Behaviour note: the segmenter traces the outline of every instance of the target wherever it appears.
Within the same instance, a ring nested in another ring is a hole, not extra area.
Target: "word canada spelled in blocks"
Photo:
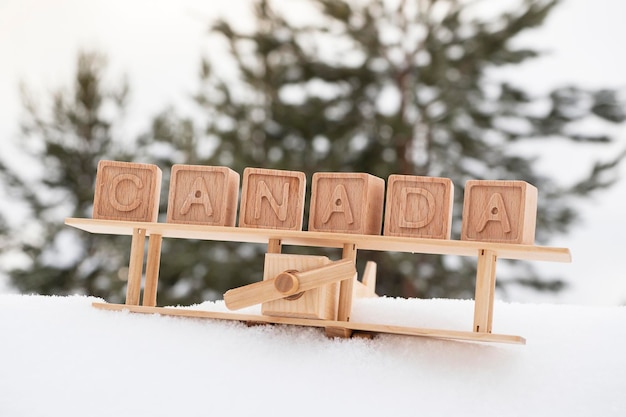
[[[534,245],[537,205],[537,188],[523,181],[503,181],[469,180],[466,184],[464,198],[461,239],[466,240],[524,244]]]
[[[466,183],[463,206],[461,240],[534,245],[537,207],[537,188],[523,181],[470,180]],[[385,191],[385,180],[363,173],[315,173],[313,176],[308,231],[378,235],[382,232]],[[453,202],[453,185],[450,179],[407,175],[389,175],[383,235],[393,236],[438,239],[450,239]],[[240,175],[226,167],[174,165],[172,169],[167,216],[167,222],[204,225],[235,226]],[[255,168],[246,168],[243,175],[239,221],[239,227],[291,230],[302,231],[306,183],[305,174],[301,172]],[[162,172],[156,165],[111,161],[99,161],[96,182],[93,215],[94,219],[157,222]]]
[[[381,234],[384,199],[384,180],[375,176],[363,173],[314,173],[313,178],[309,225],[308,231],[363,234]]]
[[[177,164],[172,167],[168,202],[167,223],[201,224],[219,226],[235,226],[239,187],[239,174],[229,168],[223,167],[184,165]]]
[[[453,184],[451,180],[446,178],[400,175],[392,175],[388,178],[384,236],[393,236],[444,239],[449,239],[451,235],[451,230],[453,199]]]
[[[93,214],[93,219],[120,220],[150,222],[156,222],[158,217],[160,192],[162,172],[156,165],[102,160],[98,165],[94,199]]]
[[[244,169],[239,223],[239,227],[262,228],[293,230],[302,230],[306,183],[305,174],[301,172],[253,168]]]

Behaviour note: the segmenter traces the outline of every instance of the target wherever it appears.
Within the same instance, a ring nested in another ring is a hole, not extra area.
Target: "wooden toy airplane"
[[[66,224],[89,232],[132,236],[126,304],[93,303],[99,309],[261,323],[322,327],[328,336],[345,337],[385,333],[475,341],[525,344],[525,339],[519,336],[492,333],[496,262],[498,258],[571,262],[569,249],[534,246],[537,189],[524,181],[468,181],[465,188],[461,240],[450,240],[453,193],[452,181],[445,178],[393,175],[388,178],[384,232],[381,236],[385,190],[384,179],[361,173],[317,173],[313,175],[309,225],[307,231],[301,230],[304,207],[305,177],[301,172],[248,168],[244,171],[238,227],[235,227],[240,175],[225,167],[178,165],[172,166],[166,223],[157,222],[161,171],[154,165],[101,160],[98,167],[92,219],[67,218]],[[359,282],[355,265],[358,249],[368,250],[472,256],[478,258],[473,327],[470,331],[421,328],[354,322],[350,316],[354,297],[375,297],[376,264],[369,262]],[[225,305],[231,311],[261,303],[261,315],[161,307],[156,305],[162,238],[180,238],[261,243],[267,243],[263,281],[232,289],[224,294]],[[341,259],[332,261],[322,256],[282,254],[283,245],[342,248]],[[142,305],[140,301],[146,236],[149,240]]]

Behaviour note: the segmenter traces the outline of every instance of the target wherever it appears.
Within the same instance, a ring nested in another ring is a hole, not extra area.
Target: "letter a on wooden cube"
[[[243,175],[242,194],[239,221],[239,227],[262,228],[294,230],[302,230],[306,182],[305,174],[301,172],[255,168],[246,168]]]
[[[156,165],[102,160],[98,163],[98,167],[94,199],[93,219],[157,222],[159,203],[162,172]]]
[[[453,205],[453,183],[449,178],[397,175],[391,175],[388,180],[386,209],[384,227],[384,234],[388,236],[397,236],[442,239],[449,239],[451,234],[452,209]]]
[[[471,180],[466,182],[464,201],[461,240],[524,244],[534,245],[536,223],[537,201],[537,188],[523,181],[501,181]]]
[[[313,177],[309,225],[309,231],[317,231],[341,233],[368,234],[380,234],[382,225],[382,219],[384,200],[384,180],[380,178],[364,173],[315,173]]]
[[[239,186],[239,174],[226,167],[183,165],[177,164],[172,167],[168,203],[167,222],[174,223],[213,225],[218,226],[235,226]]]

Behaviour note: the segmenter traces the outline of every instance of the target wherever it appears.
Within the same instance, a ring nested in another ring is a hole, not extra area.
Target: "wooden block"
[[[336,315],[339,290],[337,282],[316,288],[285,298],[268,302],[262,304],[262,314],[270,316],[334,320]],[[329,258],[322,256],[296,255],[286,254],[269,254],[265,254],[264,280],[272,279],[284,271],[292,270],[305,271],[323,266],[331,262]]]
[[[102,160],[98,163],[94,200],[93,215],[94,219],[156,222],[158,217],[159,203],[162,173],[156,165]]]
[[[239,222],[239,227],[262,228],[294,230],[302,230],[306,183],[305,173],[293,171],[275,170],[255,168],[245,168],[243,178],[241,204]]]
[[[464,199],[461,240],[525,244],[530,245],[534,244],[537,206],[537,188],[523,181],[501,181],[471,180],[466,183]]]
[[[167,223],[198,224],[220,226],[235,226],[240,178],[238,173],[226,167],[184,165],[178,164],[172,167],[168,202]]]
[[[396,236],[441,239],[450,239],[451,231],[453,204],[453,182],[447,178],[399,175],[391,175],[388,180],[384,229],[384,236]]]
[[[312,183],[311,202],[309,218],[309,231],[362,234],[380,234],[381,230],[384,199],[384,180],[380,178],[364,173],[314,173]]]
[[[331,338],[351,338],[354,332],[352,329],[340,327],[334,327],[330,326],[325,328],[325,333],[326,337]]]

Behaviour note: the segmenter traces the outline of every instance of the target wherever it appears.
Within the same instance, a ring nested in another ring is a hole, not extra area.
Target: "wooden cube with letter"
[[[222,226],[235,226],[239,187],[239,174],[226,167],[186,165],[177,164],[172,167],[168,202],[167,223],[200,224]]]
[[[145,222],[156,222],[158,217],[160,192],[162,176],[162,172],[156,165],[103,160],[98,163],[94,198],[93,219],[138,221]]]
[[[369,174],[361,173],[314,173],[312,182],[311,203],[310,210],[309,231],[364,234],[380,234],[382,226],[384,198],[384,180]]]
[[[240,227],[279,229],[292,230],[302,230],[306,182],[305,174],[301,172],[255,168],[244,169],[239,223]]]
[[[524,244],[530,245],[534,244],[536,223],[537,203],[537,189],[529,183],[522,181],[490,180],[470,180],[466,183],[464,199],[461,240]]]
[[[442,239],[449,239],[451,234],[452,214],[454,191],[452,180],[446,178],[400,175],[391,175],[388,180],[385,218],[384,227],[384,235]]]

